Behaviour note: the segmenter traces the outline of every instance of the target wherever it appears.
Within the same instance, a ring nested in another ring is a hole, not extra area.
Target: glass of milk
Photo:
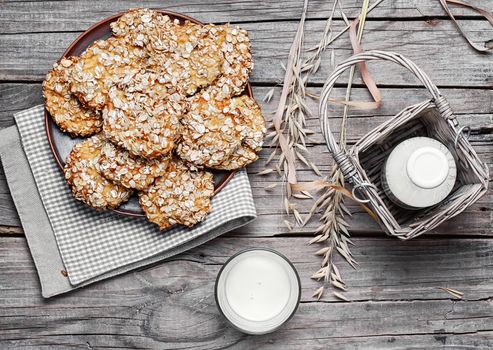
[[[238,253],[232,256],[221,269],[216,280],[215,291],[216,301],[219,309],[226,319],[236,328],[245,333],[258,335],[271,332],[279,328],[293,316],[299,304],[301,295],[301,286],[299,276],[292,263],[280,253],[269,249],[250,249]]]

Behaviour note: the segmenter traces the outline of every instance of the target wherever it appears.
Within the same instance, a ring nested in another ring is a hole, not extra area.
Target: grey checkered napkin
[[[205,221],[192,229],[177,227],[164,233],[159,231],[156,226],[142,219],[121,216],[112,212],[98,212],[75,200],[63,177],[62,173],[57,166],[50,149],[44,129],[44,107],[40,105],[16,114],[15,118],[21,137],[22,144],[32,171],[44,206],[52,226],[61,256],[72,285],[76,285],[110,271],[163,253],[196,239],[202,239],[215,230],[237,220],[243,224],[255,218],[256,214],[249,182],[245,171],[239,172],[212,200],[213,209]]]

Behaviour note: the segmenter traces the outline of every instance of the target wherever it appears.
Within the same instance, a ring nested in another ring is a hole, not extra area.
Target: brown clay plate
[[[50,146],[56,162],[62,171],[65,163],[64,161],[72,149],[73,145],[83,140],[82,138],[73,138],[66,134],[62,133],[52,119],[47,110],[45,110],[45,128]],[[109,17],[93,25],[78,37],[67,49],[61,58],[80,55],[90,45],[97,40],[109,38],[111,35],[110,23],[116,21],[123,13]],[[137,196],[133,195],[130,200],[113,211],[123,215],[139,217],[145,216],[139,204]],[[213,170],[214,175],[215,185],[214,196],[233,178],[235,171],[219,171]],[[187,20],[199,24],[204,24],[199,21],[184,15],[162,10],[155,10],[168,16],[173,19],[178,19],[181,23]],[[244,93],[252,98],[253,96],[251,88],[248,83]]]

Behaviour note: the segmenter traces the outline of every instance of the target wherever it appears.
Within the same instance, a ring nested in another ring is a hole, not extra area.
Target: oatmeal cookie
[[[112,31],[115,37],[122,38],[132,45],[145,48],[151,56],[158,56],[163,55],[168,58],[170,53],[185,53],[198,44],[202,31],[203,26],[189,21],[182,23],[176,19],[172,19],[168,16],[151,9],[141,8],[129,10],[116,21],[111,24]]]
[[[190,109],[189,113],[184,116],[181,121],[182,125],[182,135],[176,152],[183,159],[197,166],[214,167],[220,164],[229,157],[240,144],[239,134],[236,128],[233,116],[229,112],[229,100],[216,100],[207,90],[196,95],[191,98]]]
[[[214,183],[212,173],[204,171],[192,171],[182,162],[174,159],[170,164],[166,174],[156,180],[155,184],[150,187],[147,191],[139,193],[139,201],[149,221],[158,225],[161,229],[165,229],[175,224],[179,224],[191,227],[204,220],[211,207],[211,199],[214,189]]]
[[[188,72],[188,76],[184,81],[184,90],[187,95],[192,95],[200,89],[212,84],[222,72],[222,68],[225,60],[221,52],[222,44],[225,40],[226,36],[224,32],[218,30],[216,26],[209,24],[200,28],[199,33],[195,36],[199,38],[198,43],[191,52],[187,52],[181,56],[185,57],[189,63]]]
[[[147,65],[147,61],[148,57],[145,51],[141,48],[129,45],[124,39],[112,37],[106,40],[101,40],[97,41],[87,48],[85,52],[82,54],[72,70],[72,79],[71,90],[78,98],[82,103],[97,110],[102,110],[107,101],[107,95],[110,88],[117,82],[126,81],[131,78],[134,74]]]
[[[247,31],[235,26],[228,25],[218,26],[218,28],[224,38],[221,42],[221,52],[224,58],[221,70],[221,74],[217,80],[213,84],[214,88],[218,88],[221,92],[221,96],[225,98],[241,94],[248,80],[251,71],[253,67],[251,50],[251,46]]]
[[[177,27],[174,31],[177,47],[170,52],[151,52],[152,62],[152,66],[155,71],[164,76],[175,84],[180,86],[181,90],[186,94],[190,96],[194,94],[198,90],[211,84],[220,75],[224,60],[224,57],[221,51],[222,43],[225,39],[225,34],[217,29],[215,25],[199,25],[187,22],[182,25]]]
[[[101,152],[101,148],[104,142],[102,135],[98,134],[75,145],[66,160],[66,164],[64,168],[65,178],[70,187],[75,198],[94,208],[98,209],[115,208],[130,198],[132,191],[120,185],[114,183],[108,180],[101,175],[98,170],[98,162]]]
[[[179,20],[173,20],[168,16],[160,13],[154,10],[143,8],[131,9],[125,13],[116,21],[110,24],[112,31],[115,37],[122,38],[131,45],[139,47],[146,48],[150,51],[155,51],[163,53],[174,51],[178,44],[177,36],[175,31],[180,25]]]
[[[53,68],[47,75],[43,85],[43,95],[45,99],[45,105],[52,118],[61,130],[73,136],[79,136],[83,137],[90,136],[100,131],[102,126],[102,119],[100,113],[91,109],[84,107],[70,91],[71,75],[71,71],[77,58],[63,58],[60,62],[54,64]]]
[[[229,171],[239,169],[245,167],[245,166],[254,162],[259,158],[256,152],[247,146],[241,144],[227,159],[217,166],[215,166],[215,169],[222,170],[227,170]]]
[[[165,75],[167,79],[182,83],[182,89],[187,95],[192,95],[199,89],[211,84],[223,71],[227,73],[223,79],[218,82],[219,86],[227,85],[226,89],[233,89],[235,84],[243,86],[238,80],[239,75],[246,74],[247,79],[249,73],[241,69],[249,65],[244,61],[251,62],[251,55],[247,57],[249,53],[249,42],[245,38],[245,32],[229,26],[216,26],[212,24],[202,25],[186,21],[182,23],[156,11],[147,9],[133,9],[124,14],[115,22],[111,24],[114,35],[126,41],[132,45],[145,48],[149,57],[149,68],[157,73]],[[225,62],[225,56],[230,62]]]
[[[180,133],[180,126],[179,119],[188,109],[188,102],[183,94],[182,94],[162,76],[149,72],[135,74],[128,82],[111,87],[108,96],[108,102],[103,111],[103,132],[108,139],[133,154],[147,159],[160,158],[164,156],[168,156],[173,149]]]
[[[260,151],[263,143],[264,134],[266,133],[265,121],[259,105],[254,99],[246,95],[241,95],[243,96],[231,98],[229,105],[229,111],[234,117],[237,127],[235,129],[239,131],[242,144],[246,145],[256,152]]]
[[[232,170],[243,167],[257,159],[256,152],[260,151],[266,129],[264,120],[259,106],[252,98],[245,96],[224,99],[219,97],[208,88],[191,98],[191,108],[189,113],[182,118],[182,136],[176,152],[183,159],[199,167],[205,166],[211,168]]]
[[[234,120],[237,126],[236,130],[239,131],[241,143],[229,156],[228,158],[214,168],[222,170],[232,170],[244,167],[258,159],[257,153],[261,150],[264,136],[266,132],[265,121],[262,115],[260,107],[255,100],[245,95],[232,99],[229,107],[235,116]]]
[[[164,175],[169,162],[167,157],[161,159],[147,160],[139,157],[133,156],[127,151],[117,147],[110,142],[105,142],[101,150],[101,155],[99,159],[99,169],[101,174],[108,179],[127,188],[139,190],[145,190],[151,185],[157,177]]]

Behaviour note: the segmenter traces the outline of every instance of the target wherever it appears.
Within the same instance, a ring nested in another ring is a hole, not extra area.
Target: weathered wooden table
[[[342,261],[338,264],[349,288],[346,294],[351,302],[340,302],[327,293],[318,303],[310,295],[320,285],[308,277],[319,268],[320,260],[312,254],[319,248],[306,244],[318,223],[315,219],[305,227],[289,231],[281,224],[284,220],[280,189],[267,194],[263,186],[279,181],[275,175],[256,176],[269,152],[265,151],[261,160],[248,169],[259,215],[254,223],[171,260],[49,300],[41,299],[37,277],[4,176],[0,170],[0,348],[127,348],[131,349],[224,348],[321,348],[428,349],[447,346],[458,348],[493,348],[493,192],[489,192],[465,213],[444,224],[432,233],[408,242],[388,238],[354,205],[351,223],[355,258],[361,265],[354,271]],[[179,1],[23,1],[5,0],[0,2],[0,128],[12,125],[14,112],[42,103],[41,82],[51,65],[80,32],[99,20],[124,9],[139,6],[160,7],[186,14],[207,22],[236,22],[249,31],[254,47],[255,68],[251,78],[258,100],[284,77],[281,62],[285,62],[302,6],[301,1],[194,1],[186,4]],[[412,59],[425,70],[448,98],[461,123],[473,127],[472,143],[479,154],[491,167],[493,163],[493,56],[475,53],[465,42],[444,14],[437,0],[386,0],[370,14],[363,40],[365,49],[396,50]],[[277,249],[293,261],[301,275],[303,288],[302,304],[293,319],[281,330],[266,336],[248,336],[231,329],[219,314],[213,298],[213,286],[218,269],[230,255],[246,247],[268,247]],[[409,73],[398,67],[376,63],[369,67],[381,87],[384,103],[379,111],[353,113],[349,123],[349,141],[353,142],[366,132],[406,106],[425,99],[426,92]],[[333,1],[311,0],[306,33],[308,47],[318,42]],[[459,20],[473,37],[482,41],[493,38],[491,28],[473,13],[456,8]],[[312,158],[323,172],[329,171],[331,160],[319,134],[309,148]],[[333,44],[338,62],[352,53],[345,34]],[[309,84],[315,93],[329,74],[328,64],[322,64],[321,70]],[[361,0],[342,0],[342,5],[350,18],[359,12]],[[453,300],[439,286],[454,288],[464,293],[463,300]],[[354,98],[369,98],[358,77],[355,82]],[[262,107],[269,120],[277,103],[276,98]],[[493,11],[492,0],[470,0],[476,4]],[[302,180],[314,179],[314,175],[307,170],[300,171]],[[318,119],[308,119],[312,129],[318,130]],[[337,31],[344,23],[338,16],[334,24]],[[342,95],[345,89],[341,86],[336,93]]]

